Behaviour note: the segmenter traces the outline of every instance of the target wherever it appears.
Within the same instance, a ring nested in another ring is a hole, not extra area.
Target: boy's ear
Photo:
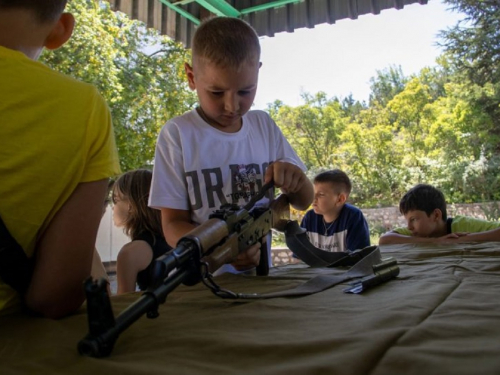
[[[191,90],[195,90],[196,86],[194,80],[194,75],[193,68],[187,63],[185,63],[184,67],[188,79],[188,83]]]
[[[437,221],[441,221],[442,219],[442,214],[441,210],[436,208],[432,213],[431,215],[433,219],[435,219]]]
[[[71,36],[74,29],[75,24],[75,20],[73,15],[69,13],[63,13],[58,20],[47,37],[44,44],[45,48],[53,50],[58,48],[68,41]]]
[[[338,198],[338,202],[342,204],[344,204],[347,200],[347,194],[343,193],[340,193]]]

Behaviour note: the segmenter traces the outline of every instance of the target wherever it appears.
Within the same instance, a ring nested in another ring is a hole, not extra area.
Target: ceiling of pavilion
[[[292,32],[296,29],[303,28],[312,28],[316,25],[325,23],[332,24],[339,20],[348,18],[355,19],[364,14],[378,14],[383,10],[393,8],[402,9],[407,5],[414,3],[427,4],[428,0],[267,0],[132,0],[108,0],[114,9],[128,14],[131,18],[140,20],[146,23],[149,27],[154,28],[189,47],[191,39],[197,25],[205,18],[213,15],[239,17],[251,24],[260,36],[272,36],[276,33],[283,32]]]

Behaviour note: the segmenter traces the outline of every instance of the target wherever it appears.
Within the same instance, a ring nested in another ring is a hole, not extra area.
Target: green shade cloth
[[[169,296],[160,309],[160,317],[152,320],[143,317],[121,334],[110,357],[99,359],[79,356],[76,343],[88,333],[85,309],[70,317],[56,321],[25,316],[8,316],[0,319],[0,374],[92,374],[149,374],[369,374],[373,375],[402,374],[500,374],[500,243],[426,246],[396,245],[381,247],[382,257],[395,257],[401,267],[397,278],[358,295],[344,293],[347,282],[322,292],[304,297],[246,301],[228,301],[217,298],[201,284],[191,287],[181,286]],[[301,264],[272,269],[269,277],[225,275],[216,278],[221,285],[237,292],[270,292],[293,287],[320,273],[340,274],[343,270],[307,268]],[[141,295],[136,293],[111,298],[115,314],[123,310]]]

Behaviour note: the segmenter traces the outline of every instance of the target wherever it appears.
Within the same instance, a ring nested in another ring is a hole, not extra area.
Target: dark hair
[[[58,18],[63,12],[68,0],[0,0],[0,9],[10,9],[19,8],[31,10],[38,18],[42,22],[52,21]]]
[[[130,203],[130,211],[124,226],[124,232],[134,241],[138,236],[146,231],[154,235],[163,235],[161,223],[161,214],[159,210],[148,207],[149,194],[152,177],[152,172],[145,169],[139,169],[124,173],[115,182],[113,188],[113,202],[116,202],[116,194],[120,193]]]
[[[442,213],[442,219],[446,221],[447,218],[446,203],[444,195],[439,189],[427,184],[418,184],[409,190],[401,199],[399,205],[400,212],[404,215],[410,211],[414,210],[425,211],[428,217],[435,209],[440,209]]]
[[[352,186],[350,180],[346,173],[337,168],[332,170],[326,171],[318,174],[314,179],[314,183],[330,183],[334,185],[334,189],[339,190],[336,192],[346,192],[348,196],[351,192]]]
[[[241,19],[229,17],[214,17],[203,21],[197,29],[193,38],[192,47],[193,65],[197,59],[204,59],[221,67],[227,67],[238,68],[245,62],[259,62],[260,58],[260,46],[258,36],[254,29],[251,26]]]

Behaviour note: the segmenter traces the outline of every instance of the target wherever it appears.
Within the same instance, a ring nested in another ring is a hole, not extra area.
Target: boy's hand
[[[250,269],[258,266],[260,261],[260,248],[261,244],[258,242],[253,245],[243,252],[239,254],[235,261],[231,263],[234,268],[238,271],[242,271]]]
[[[276,161],[270,165],[266,170],[264,181],[264,183],[274,181],[275,187],[280,188],[285,193],[290,193],[292,194],[300,191],[304,184],[308,181],[307,177],[299,167],[290,163],[282,161]]]

